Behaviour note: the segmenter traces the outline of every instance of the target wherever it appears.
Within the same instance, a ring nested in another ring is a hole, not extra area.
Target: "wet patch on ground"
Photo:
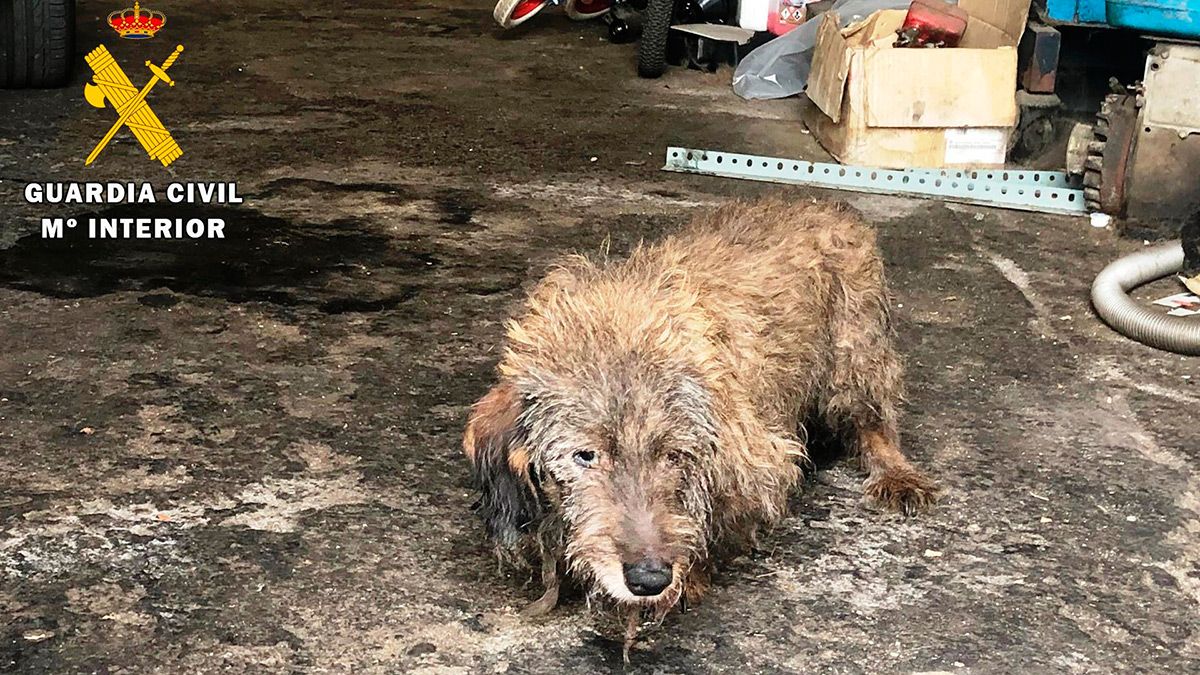
[[[0,284],[13,289],[32,291],[58,298],[92,297],[120,291],[146,291],[165,287],[176,293],[219,298],[235,302],[259,301],[285,305],[311,305],[325,312],[376,311],[395,307],[417,295],[422,279],[440,263],[437,255],[371,232],[366,224],[350,220],[321,223],[295,222],[241,208],[207,206],[182,209],[173,205],[120,206],[98,212],[72,214],[81,225],[101,219],[142,218],[223,220],[224,238],[186,239],[106,239],[82,237],[82,232],[67,231],[63,238],[48,240],[33,232],[0,253]]]

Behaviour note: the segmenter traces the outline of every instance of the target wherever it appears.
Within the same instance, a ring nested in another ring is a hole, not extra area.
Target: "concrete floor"
[[[540,593],[525,577],[498,572],[469,508],[473,496],[458,445],[466,408],[490,383],[504,316],[554,255],[571,250],[624,249],[727,197],[782,190],[800,200],[815,192],[659,172],[667,143],[790,156],[819,156],[796,118],[795,101],[747,105],[729,92],[728,76],[675,70],[658,82],[634,78],[632,47],[606,44],[602,26],[547,16],[508,36],[493,31],[488,0],[327,3],[250,0],[170,4],[164,33],[150,42],[119,41],[102,22],[115,3],[80,2],[80,55],[103,41],[139,85],[145,59],[162,60],[177,41],[187,49],[151,102],[186,152],[168,171],[149,161],[125,132],[88,170],[81,161],[112,120],[82,101],[83,68],[66,90],[0,93],[0,668],[22,673],[579,672],[621,670],[619,628],[572,597],[544,620],[523,620],[516,612]],[[1195,672],[1200,666],[1200,438],[1195,426],[1200,360],[1167,355],[1124,341],[1096,322],[1086,301],[1090,278],[1108,261],[1141,245],[1071,219],[846,193],[879,229],[891,276],[911,391],[904,441],[913,458],[943,482],[947,495],[932,514],[909,520],[863,510],[853,468],[833,462],[796,498],[793,514],[751,554],[728,562],[706,603],[644,635],[627,673],[754,672]],[[247,203],[228,207],[142,206],[134,214],[225,217],[228,239],[214,243],[42,241],[37,218],[103,212],[109,207],[25,205],[25,182],[86,180],[236,180]]]

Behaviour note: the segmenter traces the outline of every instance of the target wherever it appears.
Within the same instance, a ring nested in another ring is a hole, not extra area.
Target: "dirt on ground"
[[[488,0],[329,3],[252,0],[168,4],[166,29],[149,41],[119,40],[103,22],[119,4],[81,0],[76,81],[62,90],[0,92],[0,671],[21,673],[485,673],[489,672],[772,673],[1028,673],[1191,672],[1200,668],[1200,436],[1196,429],[1200,361],[1157,352],[1125,340],[1098,323],[1088,304],[1089,281],[1107,262],[1143,244],[1071,218],[660,172],[667,144],[794,157],[823,157],[798,120],[796,100],[749,104],[731,94],[728,69],[712,74],[675,68],[655,82],[635,78],[633,47],[608,44],[602,23],[572,23],[553,10],[508,35],[494,29]],[[860,473],[846,461],[827,461],[796,498],[790,516],[746,556],[726,561],[706,602],[647,631],[624,666],[618,625],[573,595],[543,620],[517,616],[541,591],[527,575],[499,568],[470,509],[475,497],[458,444],[467,408],[492,382],[504,318],[557,254],[610,247],[617,255],[727,198],[767,193],[845,198],[879,228],[910,382],[903,443],[946,490],[934,512],[912,519],[872,512],[860,505]],[[159,86],[148,99],[185,152],[168,170],[149,160],[126,131],[87,169],[82,160],[115,118],[83,101],[83,55],[103,42],[138,86],[178,42],[187,48],[171,70],[176,87]],[[85,181],[235,181],[245,203],[220,205],[29,205],[22,196],[27,182]],[[124,216],[225,218],[225,240],[43,240],[40,217]]]

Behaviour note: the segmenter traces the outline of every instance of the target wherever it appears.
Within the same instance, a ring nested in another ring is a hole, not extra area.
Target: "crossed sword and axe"
[[[146,97],[159,81],[165,82],[172,88],[176,83],[165,73],[179,57],[184,48],[179,44],[160,67],[148,60],[144,63],[152,73],[152,77],[133,98],[120,102],[110,94],[106,96],[105,89],[133,91],[132,85],[108,52],[102,46],[90,54],[88,60],[96,74],[94,80],[97,84],[86,83],[83,94],[88,103],[97,108],[104,108],[106,99],[120,115],[86,159],[85,165],[90,165],[122,127],[128,125],[152,159],[158,159],[166,166],[183,153],[145,101]],[[107,77],[119,77],[119,81],[105,80],[105,73],[110,69],[114,70]],[[147,113],[140,121],[130,119],[143,111]],[[151,135],[161,135],[157,143],[151,143]]]

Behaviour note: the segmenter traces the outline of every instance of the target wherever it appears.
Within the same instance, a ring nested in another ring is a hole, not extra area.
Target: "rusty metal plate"
[[[1137,150],[1129,171],[1126,193],[1128,217],[1144,222],[1162,220],[1167,236],[1176,236],[1181,221],[1200,209],[1200,145],[1200,135],[1191,135],[1183,139],[1173,130],[1166,128],[1141,129],[1136,144]]]

